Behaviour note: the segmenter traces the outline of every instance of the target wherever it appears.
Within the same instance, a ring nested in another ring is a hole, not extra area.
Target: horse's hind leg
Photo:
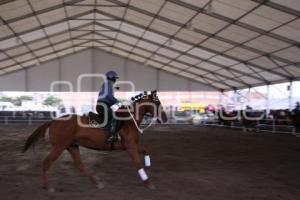
[[[97,185],[99,189],[103,188],[103,184],[98,184],[96,180],[91,173],[84,165],[82,162],[79,149],[78,147],[71,146],[73,147],[68,148],[68,150],[71,155],[74,162],[74,165],[78,168],[81,173],[89,178],[93,184]]]
[[[53,162],[58,159],[58,158],[62,153],[64,150],[64,148],[62,147],[57,146],[53,146],[50,152],[43,162],[43,170],[42,181],[42,185],[44,189],[49,189],[48,178],[48,174],[47,174]]]

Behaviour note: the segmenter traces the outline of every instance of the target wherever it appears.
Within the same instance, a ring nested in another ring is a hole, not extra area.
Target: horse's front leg
[[[139,153],[143,155],[144,157],[144,164],[146,172],[149,173],[151,165],[151,160],[149,151],[143,146],[141,145],[139,145],[138,148]]]
[[[143,166],[140,156],[139,152],[139,148],[138,144],[132,143],[130,144],[128,144],[126,149],[129,154],[131,157],[141,179],[147,188],[152,189],[156,189],[156,188],[152,183],[149,178]]]

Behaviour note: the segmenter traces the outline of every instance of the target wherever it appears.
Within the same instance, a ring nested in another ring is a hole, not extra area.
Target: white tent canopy
[[[19,70],[88,48],[98,48],[144,64],[159,70],[165,71],[223,90],[241,89],[255,86],[296,80],[300,80],[300,2],[296,0],[164,0],[20,0],[5,0],[0,2],[0,75],[4,76],[8,73]]]

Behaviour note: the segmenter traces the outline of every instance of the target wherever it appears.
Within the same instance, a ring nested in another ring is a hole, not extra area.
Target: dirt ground
[[[142,137],[142,142],[152,151],[152,170],[150,175],[158,190],[149,190],[143,187],[127,153],[119,151],[109,152],[99,152],[81,148],[83,161],[105,186],[101,191],[95,187],[75,169],[68,153],[64,153],[54,165],[50,174],[50,184],[55,187],[56,192],[50,193],[40,188],[41,163],[47,152],[49,145],[42,141],[36,146],[35,153],[31,150],[24,154],[19,153],[26,138],[37,126],[0,126],[0,199],[4,200],[13,199],[27,200],[36,199],[42,200],[65,199],[138,200],[156,200],[160,199],[169,200],[197,200],[201,199],[208,200],[230,200],[234,199],[243,200],[275,200],[279,199],[290,200],[300,199],[300,138],[288,135],[264,133],[244,133],[238,130],[207,127],[195,127],[188,125],[165,125],[149,129]]]

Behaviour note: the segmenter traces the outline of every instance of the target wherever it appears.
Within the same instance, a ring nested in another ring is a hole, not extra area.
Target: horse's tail
[[[43,137],[44,137],[45,134],[47,129],[51,124],[51,122],[47,122],[37,128],[27,139],[22,151],[24,154],[30,147],[30,146],[34,145],[38,140],[39,139]]]

